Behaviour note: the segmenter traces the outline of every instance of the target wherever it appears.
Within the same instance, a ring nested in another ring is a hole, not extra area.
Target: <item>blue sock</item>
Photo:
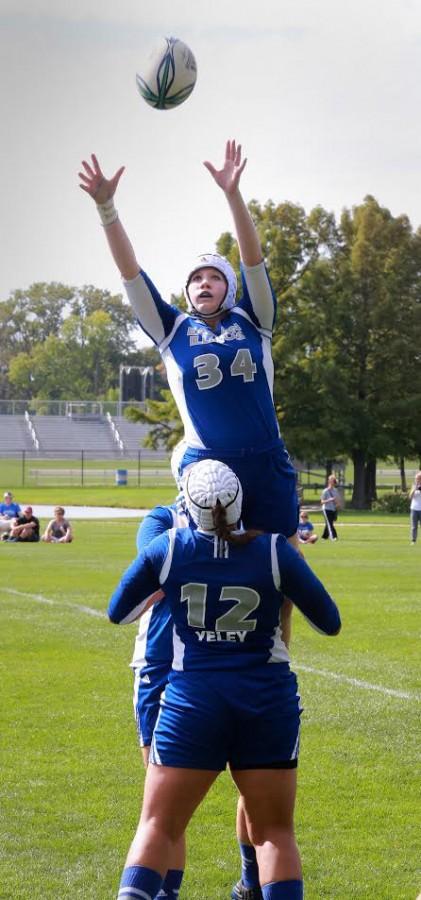
[[[121,880],[117,900],[148,900],[154,900],[162,885],[163,879],[159,873],[142,865],[128,867],[124,869]]]
[[[245,844],[239,841],[240,854],[241,854],[242,867],[241,880],[245,888],[254,888],[259,887],[259,874],[255,850],[254,846]]]
[[[163,883],[158,897],[167,898],[167,900],[178,900],[179,893],[184,873],[184,870],[177,870],[173,869],[168,871]]]
[[[285,880],[267,884],[262,887],[262,892],[264,900],[303,900],[304,895],[303,890],[303,880]]]

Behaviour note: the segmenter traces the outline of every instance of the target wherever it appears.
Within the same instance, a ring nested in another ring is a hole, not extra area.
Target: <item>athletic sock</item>
[[[169,900],[178,900],[181,885],[184,873],[184,870],[168,870],[167,874],[162,885],[161,890],[158,895],[158,898]]]
[[[163,879],[159,873],[153,870],[143,866],[132,866],[124,869],[121,880],[117,900],[154,900],[162,885]]]
[[[239,841],[239,845],[242,865],[241,880],[245,888],[255,888],[259,887],[259,873],[255,850],[254,846],[243,843]]]
[[[304,895],[303,890],[303,880],[288,880],[267,884],[262,887],[262,893],[264,900],[303,900]]]

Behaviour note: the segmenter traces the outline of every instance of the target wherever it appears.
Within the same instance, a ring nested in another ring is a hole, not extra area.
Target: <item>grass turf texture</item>
[[[133,554],[136,522],[76,522],[76,542],[67,546],[0,544],[0,566],[3,574],[0,602],[2,725],[0,897],[18,900],[71,900],[112,900],[137,819],[143,777],[132,719],[130,659],[136,628],[117,628],[88,610],[104,612],[110,592]],[[419,656],[416,645],[419,617],[421,542],[411,548],[406,519],[366,517],[364,526],[341,517],[339,543],[321,542],[304,553],[339,602],[344,628],[340,637],[330,640],[313,632],[298,613],[294,614],[292,657],[297,672],[304,709],[296,824],[305,873],[306,899],[414,900],[420,888],[417,822],[419,790],[415,780],[419,710]],[[235,791],[226,773],[220,777],[188,829],[188,869],[180,897],[189,900],[226,900],[240,869],[235,838]],[[410,698],[388,695],[383,689],[405,692]],[[312,516],[320,533],[321,520]]]

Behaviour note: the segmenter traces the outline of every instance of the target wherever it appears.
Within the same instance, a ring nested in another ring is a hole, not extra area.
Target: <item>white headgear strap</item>
[[[188,469],[184,482],[184,490],[185,502],[189,513],[198,528],[207,531],[215,531],[212,514],[212,510],[218,502],[225,508],[227,525],[235,525],[241,517],[242,501],[242,487],[235,473],[222,462],[211,459],[205,459],[193,465]]]
[[[227,290],[223,301],[216,312],[229,309],[235,306],[237,290],[237,278],[234,270],[228,260],[224,257],[218,254],[208,253],[198,257],[193,268],[191,269],[186,282],[185,291],[186,300],[190,308],[202,318],[210,318],[215,315],[215,312],[208,314],[197,313],[189,297],[188,288],[190,281],[194,273],[203,268],[213,268],[220,272],[224,277],[227,284]]]

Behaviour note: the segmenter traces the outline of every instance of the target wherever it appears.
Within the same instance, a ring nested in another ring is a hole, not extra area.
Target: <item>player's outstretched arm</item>
[[[240,179],[248,159],[242,160],[242,149],[240,144],[237,145],[235,140],[228,140],[226,144],[224,163],[219,171],[209,160],[203,163],[214,179],[217,185],[223,190],[232,213],[242,261],[247,266],[253,266],[259,264],[263,258],[262,250],[256,229],[239,188]]]
[[[82,161],[83,171],[79,171],[80,187],[93,198],[97,206],[104,228],[109,246],[114,260],[123,278],[130,281],[137,276],[140,270],[132,245],[119,219],[113,200],[118,184],[125,168],[121,166],[110,179],[106,179],[99,164],[96,155],[92,154],[90,163],[84,160]]]
[[[283,591],[300,610],[316,630],[328,635],[337,635],[341,628],[341,622],[339,610],[322,583],[310,568],[300,553],[295,550],[284,538],[278,535],[276,544]]]

